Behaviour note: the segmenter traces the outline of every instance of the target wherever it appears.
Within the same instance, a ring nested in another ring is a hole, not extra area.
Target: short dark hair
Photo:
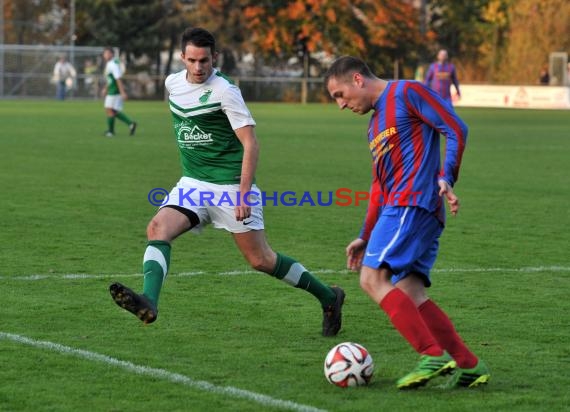
[[[184,54],[187,44],[191,44],[197,47],[209,47],[213,55],[216,50],[216,42],[214,36],[208,31],[202,28],[187,28],[184,32],[181,39],[181,49]]]
[[[325,86],[327,86],[330,78],[341,78],[346,77],[353,73],[359,73],[365,77],[371,78],[374,77],[373,73],[364,61],[359,58],[351,56],[343,56],[335,60],[325,74],[324,79]]]

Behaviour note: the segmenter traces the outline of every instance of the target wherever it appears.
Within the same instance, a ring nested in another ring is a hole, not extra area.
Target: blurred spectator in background
[[[454,64],[450,63],[448,60],[448,54],[446,50],[442,49],[437,53],[437,61],[431,64],[426,75],[425,84],[436,92],[446,101],[451,104],[451,96],[450,87],[452,83],[457,91],[457,97],[461,96],[455,68]]]
[[[539,84],[544,85],[549,85],[550,83],[550,78],[548,68],[545,64],[540,71],[539,74]]]
[[[67,61],[65,56],[61,55],[56,63],[54,67],[53,74],[53,80],[56,85],[56,99],[60,100],[64,100],[68,91],[72,89],[75,83],[76,79],[77,73],[75,69],[70,62]]]
[[[96,75],[97,67],[91,59],[85,60],[83,72],[84,74],[84,87],[87,92],[88,96],[97,96],[96,83]]]
[[[425,70],[424,66],[420,65],[418,65],[415,71],[414,76],[414,80],[418,81],[423,82],[425,77]]]

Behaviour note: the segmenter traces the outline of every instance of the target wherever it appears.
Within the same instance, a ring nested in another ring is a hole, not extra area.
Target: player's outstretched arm
[[[350,243],[346,248],[347,264],[347,269],[354,271],[359,271],[361,267],[363,258],[367,243],[368,242],[360,238],[357,238]]]

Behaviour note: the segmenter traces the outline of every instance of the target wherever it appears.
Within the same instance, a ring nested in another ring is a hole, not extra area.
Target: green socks
[[[336,295],[330,287],[324,284],[307,270],[303,265],[291,258],[283,254],[277,253],[277,260],[276,265],[271,275],[297,288],[301,288],[307,291],[316,297],[324,308],[334,303],[336,299]]]
[[[109,117],[107,117],[107,131],[113,133],[114,133],[114,131],[115,117],[113,116]]]
[[[130,126],[133,122],[127,115],[122,112],[117,112],[115,116],[107,117],[107,131],[113,133],[115,132],[114,128],[115,124],[115,118],[116,118],[120,120]]]
[[[133,123],[131,119],[125,114],[122,112],[117,112],[116,117],[116,118],[129,125]]]
[[[157,305],[161,288],[167,274],[170,261],[170,253],[171,249],[170,242],[155,240],[147,242],[147,246],[143,260],[143,266],[144,280],[143,293],[156,307]]]
[[[329,286],[324,284],[307,270],[304,266],[290,257],[277,253],[277,260],[276,265],[271,275],[295,287],[306,290],[318,299],[324,308],[334,303],[336,299],[336,294]],[[144,284],[143,289],[143,294],[157,307],[160,291],[167,274],[170,262],[170,253],[171,249],[170,242],[155,240],[148,242],[143,261]]]

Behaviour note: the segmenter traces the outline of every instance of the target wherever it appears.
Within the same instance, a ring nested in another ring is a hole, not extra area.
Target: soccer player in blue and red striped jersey
[[[437,256],[439,241],[445,222],[445,198],[453,215],[459,211],[459,201],[452,188],[457,180],[468,129],[449,104],[419,81],[386,81],[373,75],[366,63],[356,57],[344,56],[335,61],[325,76],[326,87],[341,109],[349,109],[358,115],[373,111],[368,130],[368,140],[373,160],[373,179],[368,210],[360,235],[347,246],[347,267],[352,270],[360,270],[360,285],[388,316],[394,326],[420,355],[420,361],[416,368],[397,382],[397,388],[406,389],[422,386],[436,376],[455,372],[446,387],[474,387],[487,382],[490,376],[487,366],[470,351],[456,331],[448,316],[427,295],[426,289],[431,286],[430,271]],[[443,166],[440,157],[440,133],[446,137]]]
[[[451,103],[451,98],[450,87],[452,83],[457,91],[457,95],[460,96],[459,82],[458,81],[455,66],[448,61],[448,52],[442,48],[437,55],[437,61],[431,64],[426,75],[425,84],[432,89],[448,102]]]

